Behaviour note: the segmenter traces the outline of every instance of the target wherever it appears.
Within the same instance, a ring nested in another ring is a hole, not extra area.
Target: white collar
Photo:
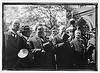
[[[27,41],[28,38],[27,37],[23,35],[23,36]]]
[[[11,29],[12,30],[8,30],[14,34],[17,34],[17,32],[16,32]]]
[[[28,38],[26,36],[22,35],[22,33],[19,34],[22,36],[27,40]]]

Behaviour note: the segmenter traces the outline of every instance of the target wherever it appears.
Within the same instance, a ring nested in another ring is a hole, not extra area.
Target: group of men
[[[3,54],[3,69],[12,70],[24,70],[22,69],[31,70],[62,70],[79,69],[84,69],[85,67],[86,60],[85,59],[85,51],[86,49],[84,45],[84,41],[85,40],[81,39],[81,31],[77,29],[76,31],[75,29],[75,37],[69,41],[69,39],[71,36],[67,33],[66,32],[66,26],[62,25],[59,28],[59,33],[53,36],[52,34],[48,39],[45,34],[45,30],[44,26],[40,25],[37,26],[35,30],[36,31],[35,36],[29,36],[32,34],[28,25],[25,25],[20,28],[20,22],[17,20],[16,20],[12,23],[12,27],[11,27],[8,32],[4,33],[4,40],[3,45],[4,43]]]

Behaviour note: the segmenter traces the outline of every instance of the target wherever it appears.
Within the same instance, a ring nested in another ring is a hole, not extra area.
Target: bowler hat
[[[25,26],[22,26],[20,31],[23,32],[30,31],[30,27],[27,25],[23,25]]]

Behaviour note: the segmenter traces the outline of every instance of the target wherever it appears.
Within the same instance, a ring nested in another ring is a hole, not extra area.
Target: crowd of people
[[[32,31],[31,31],[29,26],[28,25],[24,25],[21,27],[20,28],[20,23],[18,20],[14,20],[16,21],[13,21],[12,26],[8,31],[4,33],[4,39],[3,46],[4,44],[3,51],[3,69],[10,70],[70,70],[79,69],[77,70],[85,69],[89,69],[89,64],[91,63],[96,64],[95,54],[96,50],[95,34],[96,33],[92,32],[93,36],[88,40],[88,44],[86,45],[85,45],[86,43],[84,39],[82,37],[81,32],[79,29],[75,29],[71,31],[67,32],[66,30],[66,26],[64,25],[59,26],[59,30],[57,34],[56,30],[52,30],[52,32],[50,36],[48,37],[44,34],[46,33],[45,30],[44,26],[40,24],[41,25],[36,26],[35,31],[35,35],[32,36]],[[95,69],[95,66],[92,67]]]

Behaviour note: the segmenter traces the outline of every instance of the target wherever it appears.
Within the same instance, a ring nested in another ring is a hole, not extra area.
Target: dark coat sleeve
[[[17,54],[18,52],[16,47],[14,46],[16,45],[14,40],[12,38],[11,33],[7,32],[9,33],[5,33],[5,47],[3,48],[4,52],[5,65],[6,69],[13,69],[15,64],[16,64],[17,60]]]
[[[5,35],[5,44],[4,42],[5,45],[3,49],[4,51],[4,56],[6,69],[14,69],[19,59],[18,54],[18,52],[21,50],[19,49],[23,49],[25,45],[24,45],[23,41],[24,42],[22,38],[19,36],[18,37],[16,41],[13,36],[12,36],[10,32],[7,32]]]

